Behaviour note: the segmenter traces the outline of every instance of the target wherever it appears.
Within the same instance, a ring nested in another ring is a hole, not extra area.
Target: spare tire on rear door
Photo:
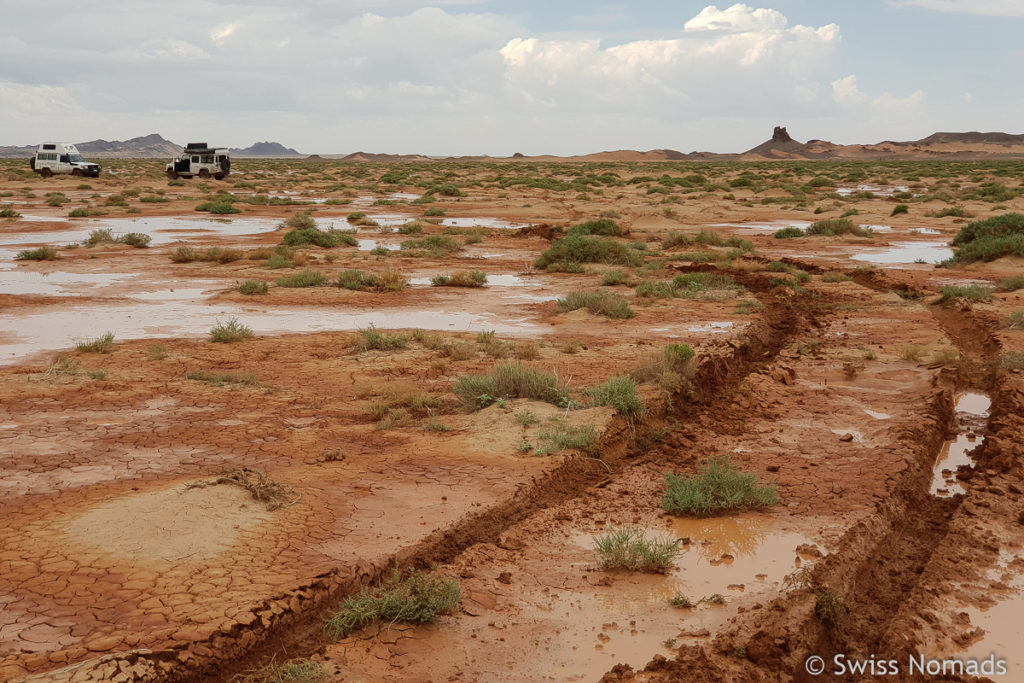
[[[36,159],[34,156],[29,159],[31,169],[34,171],[36,167]]]

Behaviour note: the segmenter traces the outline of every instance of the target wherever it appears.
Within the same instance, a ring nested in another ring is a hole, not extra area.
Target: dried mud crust
[[[1024,490],[1024,472],[1019,435],[1024,426],[1024,385],[1019,374],[997,371],[995,360],[1001,348],[992,319],[968,308],[931,310],[934,319],[956,345],[963,359],[956,372],[939,378],[947,389],[936,392],[929,405],[934,425],[921,425],[903,435],[904,447],[916,456],[887,500],[843,534],[836,548],[806,577],[812,585],[839,590],[846,596],[848,618],[842,631],[824,627],[814,614],[814,592],[799,588],[778,598],[754,618],[739,618],[709,646],[685,646],[671,660],[659,656],[639,672],[620,665],[607,673],[604,681],[641,681],[698,680],[762,680],[766,681],[811,680],[803,666],[806,657],[841,652],[853,656],[896,657],[905,662],[908,655],[963,656],[963,649],[981,638],[980,629],[972,628],[963,607],[993,605],[992,591],[1006,588],[995,576],[1024,544],[1017,496]],[[992,398],[991,417],[973,471],[960,473],[968,492],[961,498],[943,499],[928,495],[931,466],[952,419],[951,390],[975,387],[989,392]],[[906,285],[877,272],[853,273],[857,283],[883,293]],[[953,675],[942,680],[978,680]],[[742,647],[746,658],[739,660],[734,653]],[[905,671],[901,680],[919,680]],[[800,266],[813,271],[814,265],[795,261]]]

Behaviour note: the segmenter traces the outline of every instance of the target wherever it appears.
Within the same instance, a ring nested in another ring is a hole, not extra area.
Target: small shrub
[[[429,207],[424,213],[424,217],[442,217],[446,215],[446,211],[444,209],[437,207]]]
[[[205,202],[195,207],[195,211],[208,212],[212,214],[221,215],[241,213],[241,210],[235,207],[229,200],[223,199],[216,200]]]
[[[614,408],[618,413],[629,419],[642,417],[646,412],[646,406],[637,395],[638,384],[635,379],[627,375],[613,378],[586,391],[594,406],[606,406]]]
[[[622,230],[616,222],[607,218],[588,221],[574,226],[567,232],[567,236],[582,235],[618,236],[622,234]]]
[[[107,377],[107,373],[104,369],[100,368],[87,371],[87,376],[92,379],[99,380],[105,380]]]
[[[450,275],[439,275],[431,278],[431,286],[462,287],[482,287],[486,285],[487,277],[485,273],[481,271],[458,271]]]
[[[83,246],[90,247],[106,243],[116,243],[117,241],[110,229],[97,229],[90,232],[89,236],[82,242]]]
[[[372,325],[366,329],[359,330],[362,339],[355,344],[356,348],[361,351],[372,350],[379,350],[388,351],[404,349],[408,347],[408,338],[403,335],[390,335],[382,333]]]
[[[351,290],[360,290],[370,287],[373,279],[373,275],[361,270],[343,270],[338,273],[337,283],[339,287]]]
[[[1005,318],[1002,321],[1002,327],[1009,329],[1024,329],[1024,311],[1018,310],[1011,313]]]
[[[516,362],[510,363],[498,363],[490,375],[465,375],[458,378],[453,390],[463,404],[470,408],[482,407],[478,398],[484,394],[492,399],[531,398],[558,405],[562,405],[569,401],[568,389],[558,380],[557,376],[539,369]],[[492,402],[487,400],[484,406]]]
[[[545,250],[535,262],[535,267],[546,270],[550,265],[558,262],[583,263],[599,263],[639,267],[643,262],[643,255],[625,245],[610,239],[576,234],[554,242],[549,249]]]
[[[400,570],[395,570],[394,574],[379,587],[363,589],[359,595],[345,599],[339,606],[338,610],[325,624],[326,631],[335,638],[342,638],[378,620],[391,622],[424,623],[431,622],[437,615],[453,612],[461,599],[461,587],[457,579],[432,577],[422,572],[412,571],[405,577]]]
[[[845,597],[841,592],[830,589],[823,589],[818,592],[815,599],[814,614],[823,625],[838,632],[843,631],[846,623],[847,615],[847,609]]]
[[[113,350],[114,344],[114,333],[108,332],[103,335],[93,340],[76,344],[76,351],[87,353],[109,353]]]
[[[838,218],[819,221],[813,223],[807,228],[806,233],[810,235],[817,235],[834,236],[847,234],[865,237],[872,237],[873,233],[869,230],[856,225],[846,218]]]
[[[233,343],[254,337],[254,331],[249,327],[239,322],[237,318],[232,318],[226,323],[217,322],[210,332],[211,341],[217,343]]]
[[[269,286],[267,282],[258,280],[247,280],[238,287],[240,293],[247,295],[267,294],[268,292]]]
[[[915,363],[919,363],[924,358],[927,353],[927,348],[923,346],[915,344],[909,344],[902,347],[899,353],[900,357],[904,360]]]
[[[167,349],[165,344],[157,343],[153,343],[147,349],[147,358],[150,360],[164,360],[167,356]]]
[[[584,308],[590,313],[616,319],[632,318],[635,314],[629,306],[627,301],[619,295],[606,291],[589,292],[585,291],[574,291],[557,300],[558,307],[563,311],[570,311]]]
[[[627,284],[629,279],[626,273],[619,269],[613,269],[615,270],[606,271],[603,275],[601,284],[604,286],[614,286]]]
[[[774,233],[774,238],[779,239],[799,238],[805,235],[804,231],[799,228],[788,226],[790,227],[782,228]]]
[[[1010,292],[1024,289],[1024,274],[1020,274],[1015,276],[1001,280],[997,285],[997,291]]]
[[[265,262],[264,266],[269,269],[278,269],[292,267],[293,265],[292,261],[284,255],[278,254],[274,254]]]
[[[667,603],[672,607],[677,608],[686,609],[694,607],[694,603],[685,595],[678,592],[677,594],[668,599]]]
[[[21,217],[21,214],[10,205],[5,204],[5,205],[0,206],[0,218],[10,218],[12,219]]]
[[[289,246],[294,246],[313,245],[325,248],[332,248],[337,246],[342,243],[342,239],[341,235],[346,235],[352,243],[356,242],[355,238],[345,233],[329,232],[322,231],[314,227],[309,228],[296,228],[286,233],[282,240],[282,244]]]
[[[834,283],[851,281],[852,277],[844,273],[837,271],[828,271],[822,277],[822,281],[828,283]]]
[[[539,423],[539,419],[534,412],[528,409],[523,409],[515,414],[515,420],[522,426],[526,428],[535,424]]]
[[[619,569],[663,573],[672,567],[674,559],[680,554],[680,550],[674,538],[647,538],[644,530],[626,525],[618,528],[611,528],[601,535],[593,537],[600,568],[604,570]]]
[[[538,435],[538,440],[541,445],[537,449],[536,454],[541,455],[553,454],[566,450],[578,450],[585,453],[590,453],[594,451],[597,438],[596,428],[592,425],[571,426],[558,424],[543,430]]]
[[[732,463],[729,454],[716,458],[711,458],[700,469],[699,473],[691,477],[682,474],[666,473],[665,478],[666,487],[662,500],[662,508],[669,512],[680,514],[705,515],[736,509],[765,507],[779,503],[775,484],[759,484],[755,473],[743,473]]]
[[[319,271],[311,269],[306,269],[293,275],[276,279],[276,285],[285,288],[300,288],[321,286],[325,284],[327,279],[325,275]]]
[[[132,232],[121,236],[117,241],[119,242],[135,248],[147,248],[149,245],[152,239],[150,235],[143,233]]]
[[[1000,356],[999,362],[1001,369],[1014,370],[1024,369],[1024,351],[1007,351]]]
[[[909,206],[905,204],[898,204],[894,206],[894,207],[890,215],[894,216],[898,214],[908,214],[909,210]]]
[[[278,664],[272,662],[258,671],[240,678],[240,683],[326,683],[331,679],[330,674],[326,667],[319,662],[308,659],[290,659]]]
[[[978,285],[957,286],[955,285],[946,285],[941,288],[941,296],[934,304],[945,304],[960,299],[979,302],[989,300],[993,298],[992,294],[993,290],[989,287]]]
[[[527,341],[515,343],[513,352],[516,358],[520,360],[534,360],[540,356],[540,351],[537,342]]]
[[[242,385],[253,386],[258,386],[254,373],[249,373],[244,375],[229,373],[210,373],[201,370],[186,372],[185,379],[196,381],[208,382],[210,386]]]
[[[52,246],[45,245],[34,249],[19,251],[14,259],[19,260],[33,260],[37,261],[46,260],[54,260],[58,258],[58,249]]]
[[[179,263],[184,263],[196,261],[198,259],[198,255],[192,247],[184,246],[178,246],[170,255],[172,262]]]

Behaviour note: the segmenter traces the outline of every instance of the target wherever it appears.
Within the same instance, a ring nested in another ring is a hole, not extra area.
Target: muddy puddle
[[[855,186],[841,186],[836,188],[835,193],[844,197],[860,192],[869,192],[878,197],[890,197],[899,193],[910,192],[910,187],[903,185],[886,185],[864,184],[859,184]]]
[[[392,243],[370,239],[357,239],[357,247],[358,251],[371,251],[379,247],[382,247],[390,251],[396,251],[401,249],[400,243]]]
[[[956,401],[954,418],[957,434],[955,438],[945,442],[934,467],[930,491],[932,495],[947,497],[965,493],[965,489],[956,479],[956,471],[961,465],[973,468],[974,462],[970,454],[984,442],[983,433],[987,424],[991,402],[986,394],[970,392],[961,395]]]
[[[96,338],[110,331],[119,340],[154,338],[205,337],[216,324],[234,318],[253,329],[257,335],[334,331],[352,331],[373,326],[383,329],[417,328],[456,332],[476,332],[493,329],[497,334],[520,335],[544,334],[546,328],[523,319],[509,319],[494,314],[459,311],[394,309],[363,312],[346,312],[332,309],[276,310],[228,305],[206,305],[187,300],[172,300],[167,289],[151,296],[152,302],[110,306],[86,306],[69,310],[21,311],[15,314],[0,314],[0,328],[13,331],[0,338],[0,364],[11,364],[27,358],[36,352],[69,349],[81,341]]]
[[[1019,559],[1003,557],[1004,562],[989,574],[989,579],[1000,584],[1001,588],[990,588],[989,595],[996,603],[984,608],[968,606],[963,609],[967,614],[973,627],[981,628],[985,632],[962,652],[949,653],[955,656],[979,659],[984,659],[994,654],[996,658],[1005,660],[1009,678],[1013,680],[1020,680],[1024,674],[1024,653],[1020,646],[1024,639],[1024,622],[1020,619],[1024,611],[1024,586],[1019,573]],[[1008,566],[1010,562],[1016,563],[1018,567]]]
[[[953,257],[953,251],[946,242],[934,241],[918,241],[916,242],[896,242],[890,245],[888,249],[881,250],[872,248],[858,253],[852,256],[851,260],[881,264],[899,264],[922,263],[935,264]]]
[[[709,227],[729,227],[749,230],[754,231],[775,231],[789,227],[793,227],[803,230],[811,225],[811,221],[793,220],[771,220],[767,221],[753,221],[729,223],[721,223],[705,224]]]
[[[15,246],[41,244],[64,245],[79,243],[86,239],[93,230],[109,229],[115,237],[132,232],[148,233],[151,238],[150,246],[158,246],[201,236],[217,236],[244,237],[274,231],[281,222],[277,220],[256,218],[216,219],[176,217],[149,217],[134,219],[107,219],[90,221],[75,229],[54,231],[31,231],[15,233],[0,233],[0,246]]]
[[[535,281],[527,280],[519,276],[511,274],[488,274],[487,279],[486,286],[517,287],[522,287],[531,286],[539,283]],[[425,277],[414,277],[409,279],[409,285],[426,286],[430,286],[432,278],[430,275]]]
[[[529,223],[521,223],[513,222],[491,217],[453,217],[443,219],[440,224],[447,227],[458,227],[462,228],[481,227],[500,229],[515,229],[529,226]]]

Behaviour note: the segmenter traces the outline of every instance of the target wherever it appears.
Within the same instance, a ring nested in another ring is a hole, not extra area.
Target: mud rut
[[[766,306],[749,327],[742,342],[733,340],[704,353],[694,378],[695,396],[655,411],[641,430],[616,419],[605,432],[600,445],[601,460],[576,457],[519,489],[510,499],[475,514],[374,566],[362,567],[352,579],[340,580],[336,572],[325,573],[254,610],[258,620],[245,629],[219,634],[210,641],[187,649],[119,653],[66,668],[67,672],[88,665],[104,664],[135,675],[124,680],[184,681],[229,679],[236,673],[253,670],[270,658],[310,656],[324,646],[323,619],[341,598],[388,576],[395,567],[425,567],[450,561],[474,543],[497,543],[505,530],[535,514],[610,483],[618,474],[642,461],[674,466],[682,463],[673,442],[690,421],[713,417],[742,380],[771,366],[780,351],[802,335],[814,335],[832,314],[827,305],[814,305],[771,288],[766,273],[731,273]],[[917,443],[917,469],[903,477],[897,490],[869,521],[859,523],[844,534],[839,549],[814,566],[814,584],[843,589],[853,620],[841,634],[828,631],[812,616],[813,592],[782,593],[765,611],[719,635],[712,647],[683,646],[673,661],[657,655],[644,671],[646,680],[803,680],[802,660],[808,653],[828,650],[866,653],[892,649],[890,628],[907,596],[912,594],[963,499],[940,499],[929,495],[927,482],[946,432],[901,434],[901,441]],[[979,470],[992,456],[988,449],[998,431],[1020,428],[1012,417],[1021,412],[1022,394],[1005,389],[994,369],[999,345],[993,334],[994,323],[969,311],[933,310],[935,320],[967,360],[947,379],[957,390],[970,387],[988,391],[994,400],[984,450],[976,457]],[[903,287],[875,271],[851,273],[860,286],[884,292]],[[952,391],[938,392],[929,409],[943,425],[952,419]],[[606,675],[606,681],[633,679],[630,667],[618,666]],[[749,653],[746,661],[727,656],[741,637]],[[652,435],[667,428],[672,430],[660,447],[648,450]],[[821,271],[815,265],[783,259],[809,272]],[[743,416],[732,416],[733,426],[743,423]]]
[[[839,549],[814,566],[803,590],[780,594],[756,621],[752,618],[719,635],[711,647],[683,646],[673,661],[657,655],[640,674],[645,681],[687,680],[692,681],[817,681],[804,670],[803,662],[808,655],[841,652],[853,655],[903,656],[917,652],[924,642],[913,632],[935,618],[911,603],[930,587],[921,585],[933,564],[949,563],[942,555],[953,521],[974,503],[990,511],[995,507],[982,499],[990,492],[1000,496],[1006,491],[996,486],[969,485],[965,497],[939,498],[929,494],[927,482],[947,432],[908,433],[909,440],[918,439],[918,469],[904,477],[888,503],[879,506],[875,518],[859,523],[844,534]],[[951,394],[969,389],[988,393],[993,401],[983,446],[974,452],[975,467],[968,480],[996,480],[1001,475],[1010,492],[1024,490],[1024,474],[1006,443],[1015,444],[1024,424],[1024,392],[997,368],[1001,346],[995,335],[997,322],[965,306],[961,308],[929,307],[935,322],[957,347],[962,359],[956,371],[944,370],[942,380],[950,389],[935,399],[929,409],[948,427],[952,418]],[[849,618],[841,630],[825,628],[813,613],[814,591],[819,588],[840,589],[845,595]],[[848,271],[858,285],[883,293],[895,290],[924,293],[877,270]],[[961,553],[951,561],[979,566],[996,564],[999,549],[990,544]],[[604,682],[636,680],[632,668],[620,665],[604,676]],[[817,265],[783,257],[783,262],[813,273],[824,272]],[[923,680],[978,681],[977,677],[947,676],[919,678]],[[733,647],[743,643],[747,652],[746,661],[736,659]],[[1024,524],[1024,515],[1011,508],[1012,524]],[[865,680],[853,675],[846,677],[828,676],[829,680]],[[960,539],[949,539],[949,545],[962,546]],[[905,674],[899,680],[919,680]],[[956,571],[968,569],[962,563]]]

